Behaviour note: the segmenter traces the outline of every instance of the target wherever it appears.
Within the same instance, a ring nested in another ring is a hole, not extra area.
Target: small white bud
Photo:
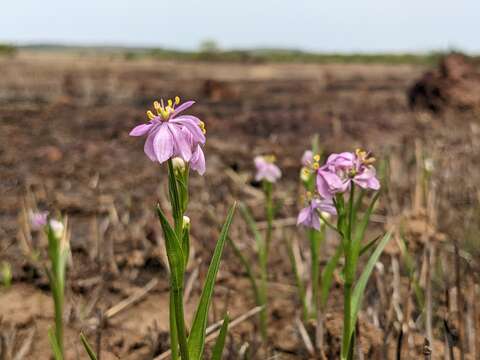
[[[58,220],[52,219],[50,220],[49,221],[49,225],[56,237],[59,239],[63,238],[64,230],[64,224]]]
[[[174,157],[172,160],[172,162],[173,168],[175,172],[184,172],[186,168],[186,166],[185,162],[182,158],[178,157]]]
[[[433,159],[429,158],[426,158],[424,161],[424,167],[427,172],[433,172],[434,168],[434,163]]]
[[[187,216],[183,216],[183,228],[186,228],[190,226],[190,218]]]

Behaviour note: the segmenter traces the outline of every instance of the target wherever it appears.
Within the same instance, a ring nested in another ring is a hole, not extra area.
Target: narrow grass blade
[[[97,357],[95,353],[92,348],[87,339],[83,333],[80,333],[80,338],[83,345],[90,359],[91,360],[97,360]]]
[[[285,238],[285,244],[286,242],[288,256],[291,263],[293,273],[294,273],[297,289],[298,295],[302,305],[302,316],[305,323],[308,319],[309,313],[306,296],[305,285],[298,268],[293,247],[292,240]]]
[[[173,284],[179,287],[183,285],[182,282],[184,263],[185,265],[185,259],[181,244],[175,232],[170,225],[159,205],[157,205],[156,209],[161,225],[164,234],[167,256],[171,273],[172,279]]]
[[[381,237],[381,235],[379,235],[362,247],[359,254],[361,256],[368,252],[370,250],[371,250]]]
[[[207,322],[208,312],[213,293],[215,280],[219,269],[221,257],[230,226],[232,222],[236,204],[234,204],[230,209],[216,245],[208,270],[206,279],[192,325],[190,335],[188,339],[188,347],[190,358],[193,360],[198,360],[202,359],[205,342],[205,333]]]
[[[218,337],[216,341],[212,352],[212,356],[211,359],[214,360],[221,360],[225,344],[226,336],[228,332],[228,327],[230,319],[227,313],[224,317],[223,323]]]
[[[260,302],[259,292],[257,282],[252,267],[247,259],[242,253],[241,251],[231,238],[232,237],[228,236],[227,240],[232,247],[233,250],[236,256],[237,256],[244,267],[246,271],[254,293],[255,300],[257,304]]]
[[[376,264],[386,245],[389,241],[391,237],[392,232],[386,233],[369,259],[365,267],[363,272],[359,278],[355,287],[353,291],[352,298],[351,327],[350,325],[351,332],[349,336],[351,336],[355,327],[356,322],[358,313],[361,306],[363,295],[370,276]]]
[[[263,237],[260,232],[259,232],[255,221],[250,211],[246,205],[242,203],[239,204],[239,209],[242,216],[250,229],[250,230],[254,236],[256,242],[257,250],[257,251],[261,252],[264,246],[264,241]]]
[[[363,216],[361,221],[359,223],[355,228],[355,233],[353,237],[351,252],[351,270],[355,271],[359,255],[361,251],[361,245],[372,213],[375,205],[379,197],[380,193],[381,192],[377,192],[373,197],[371,201],[367,210]]]
[[[330,258],[325,267],[322,273],[321,280],[321,288],[320,305],[323,310],[326,305],[331,287],[333,279],[333,275],[336,268],[343,252],[343,248],[342,244],[339,244],[333,257]]]
[[[56,338],[54,330],[50,328],[48,331],[48,335],[53,354],[55,360],[63,360],[63,357],[61,349]]]

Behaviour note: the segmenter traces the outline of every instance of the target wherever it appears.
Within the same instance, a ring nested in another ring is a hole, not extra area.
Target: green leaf
[[[175,232],[178,238],[182,237],[181,236],[181,231],[183,223],[182,207],[179,192],[177,185],[177,181],[173,167],[172,161],[170,158],[168,161],[168,168],[169,192],[170,200],[172,207],[173,216],[175,225]]]
[[[56,338],[55,333],[51,327],[48,331],[48,335],[50,343],[54,357],[55,360],[63,360],[63,357],[61,349]]]
[[[159,205],[157,205],[156,209],[161,225],[164,234],[167,256],[171,273],[173,285],[177,288],[183,286],[183,271],[185,262],[185,258],[183,252],[182,247],[179,241],[175,232],[172,228],[161,209]]]
[[[381,235],[379,235],[362,247],[359,254],[361,256],[368,252],[378,241],[381,237]]]
[[[215,280],[219,269],[221,257],[230,226],[232,222],[236,204],[233,204],[229,211],[218,240],[209,267],[198,306],[196,310],[190,333],[188,340],[188,347],[190,358],[193,360],[201,360],[202,358],[205,344],[205,332],[207,324],[208,311],[209,309],[213,293]]]
[[[221,360],[223,351],[225,344],[226,336],[228,332],[228,327],[230,319],[227,313],[224,317],[223,323],[218,337],[215,343],[212,353],[212,360]]]
[[[90,359],[91,360],[97,360],[97,357],[95,353],[92,348],[87,339],[83,333],[80,333],[80,338],[83,345]]]
[[[230,236],[227,236],[227,240],[232,247],[233,250],[236,256],[237,256],[244,267],[246,271],[253,290],[256,303],[259,304],[260,302],[260,297],[258,288],[255,275],[254,274],[252,267],[247,259],[242,253],[238,247],[233,241]]]
[[[292,241],[291,239],[285,238],[289,260],[290,260],[296,283],[298,291],[298,295],[302,305],[302,312],[304,321],[308,320],[309,311],[307,304],[305,285],[303,280],[300,275],[296,261],[293,248]]]
[[[322,273],[321,280],[321,289],[320,304],[322,309],[324,309],[326,305],[331,287],[333,279],[334,270],[335,270],[341,257],[343,253],[343,245],[339,244],[333,257],[329,259]]]
[[[261,254],[264,249],[264,241],[263,237],[258,230],[255,220],[254,220],[252,215],[248,208],[244,203],[240,203],[239,205],[239,209],[242,216],[250,229],[250,230],[254,236],[256,242],[257,250]]]
[[[171,360],[179,360],[179,354],[178,356],[179,351],[178,332],[176,324],[175,313],[175,305],[174,301],[175,301],[172,290],[170,292],[169,307],[169,318],[170,336]]]
[[[353,237],[351,252],[351,271],[355,271],[358,258],[361,251],[361,245],[372,213],[375,205],[379,197],[380,193],[381,192],[377,192],[373,197],[367,209],[360,222],[355,228],[355,233]]]
[[[373,269],[384,249],[391,237],[392,233],[388,231],[384,236],[371,256],[368,261],[365,267],[363,272],[359,278],[355,287],[353,291],[352,298],[351,326],[350,327],[351,333],[350,331],[349,337],[351,337],[355,328],[358,313],[361,306],[362,301],[365,289]]]
[[[190,225],[189,225],[183,229],[182,242],[182,248],[185,260],[185,269],[187,268],[188,260],[189,260],[190,246],[190,241],[189,237],[190,233]]]

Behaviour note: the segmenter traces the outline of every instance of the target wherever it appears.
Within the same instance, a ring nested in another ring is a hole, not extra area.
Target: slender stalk
[[[170,292],[169,307],[169,314],[170,336],[170,340],[171,356],[172,360],[178,360],[178,333],[176,325],[175,314],[175,300],[173,296],[173,292]]]
[[[321,238],[321,233],[313,229],[308,229],[308,235],[310,242],[311,268],[310,272],[311,272],[312,293],[312,297],[310,311],[310,316],[313,320],[317,318],[318,299],[319,287],[319,274],[320,276],[319,267],[319,257]]]
[[[63,289],[58,292],[62,292],[62,294],[57,294],[57,296],[54,296],[55,322],[55,336],[62,355],[64,354],[63,330]]]
[[[177,328],[178,340],[180,347],[180,354],[182,360],[188,360],[189,358],[187,339],[185,324],[184,316],[183,299],[183,286],[178,288],[174,288],[170,290],[173,292],[174,305],[175,309],[175,323]]]
[[[63,325],[64,286],[65,288],[65,273],[67,250],[63,248],[62,240],[52,229],[49,224],[47,229],[48,245],[48,254],[51,266],[47,273],[49,278],[54,304],[54,313],[55,331],[54,331],[56,351],[63,360],[64,356]]]
[[[263,183],[263,187],[266,199],[265,209],[267,224],[266,234],[264,240],[264,242],[259,254],[260,259],[261,283],[259,294],[261,299],[261,306],[263,306],[262,310],[260,313],[260,325],[262,338],[265,342],[267,339],[268,313],[268,267],[269,249],[271,240],[273,225],[274,211],[272,197],[272,183],[265,181]]]
[[[182,360],[188,360],[189,356],[187,340],[187,334],[185,325],[183,301],[183,282],[186,265],[186,262],[184,258],[185,267],[184,267],[179,284],[175,284],[171,283],[170,311],[174,310],[174,319],[170,314],[170,328],[172,345],[172,349],[178,343],[180,350],[180,355]],[[181,198],[179,191],[179,185],[175,175],[172,160],[168,159],[168,164],[169,188],[170,200],[172,206],[174,222],[174,229],[178,239],[183,239],[183,214],[184,210],[181,202]],[[175,335],[175,327],[176,329],[176,337]]]
[[[352,256],[352,229],[354,218],[353,208],[354,204],[355,186],[352,181],[351,185],[347,216],[348,214],[348,219],[346,225],[346,232],[342,231],[342,232],[346,238],[345,245],[345,270],[344,299],[344,318],[343,333],[341,357],[342,359],[351,359],[352,350],[351,349],[353,343],[350,339],[355,335],[350,336],[351,333],[352,315],[351,301],[353,284],[355,272]],[[343,213],[342,217],[346,215]]]

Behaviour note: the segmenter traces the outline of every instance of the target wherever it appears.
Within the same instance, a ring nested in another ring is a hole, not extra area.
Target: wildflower
[[[325,213],[334,215],[336,214],[336,210],[333,204],[332,200],[328,200],[312,199],[309,205],[301,210],[297,218],[297,225],[301,225],[318,230],[320,230],[321,226],[320,217],[319,219],[318,211]]]
[[[63,238],[64,228],[64,224],[60,221],[54,219],[50,219],[48,223],[48,224],[55,235],[58,239]]]
[[[372,164],[375,160],[367,152],[357,149],[355,153],[347,152],[330,155],[325,165],[319,168],[317,175],[317,189],[320,195],[324,198],[331,198],[337,193],[344,193],[349,189],[352,182],[365,189],[379,190],[380,184],[376,176],[376,171]]]
[[[34,230],[39,230],[43,228],[47,223],[48,212],[46,211],[39,211],[33,212],[35,211],[29,211],[29,219],[31,227]]]
[[[314,156],[312,151],[310,150],[306,150],[303,155],[301,160],[302,164],[305,167],[311,167],[314,161]]]
[[[195,101],[188,101],[180,105],[180,100],[177,96],[174,101],[168,99],[167,106],[162,102],[154,102],[154,107],[156,111],[156,115],[151,111],[147,111],[147,115],[149,119],[149,123],[136,126],[130,133],[131,136],[147,136],[144,148],[145,153],[152,161],[156,161],[162,163],[173,157],[179,157],[186,162],[191,162],[191,167],[202,175],[205,170],[205,160],[201,146],[205,144],[205,124],[195,116],[179,114],[193,105]]]
[[[264,180],[268,182],[273,183],[277,181],[281,176],[281,172],[279,168],[274,164],[275,158],[274,156],[257,156],[254,158],[254,162],[257,172],[255,178],[256,181]]]

